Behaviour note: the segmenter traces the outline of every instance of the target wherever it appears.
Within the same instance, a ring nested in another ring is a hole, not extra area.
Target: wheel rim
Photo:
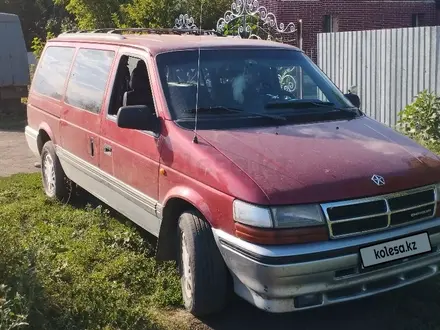
[[[42,172],[43,173],[43,177],[45,184],[46,190],[49,195],[53,195],[55,190],[55,172],[54,163],[52,158],[50,154],[49,153],[44,156]]]
[[[188,249],[184,233],[182,233],[181,238],[181,252],[182,256],[181,261],[183,273],[182,271],[182,286],[185,294],[187,298],[191,298],[192,296],[192,275],[190,265],[190,259],[188,251]]]

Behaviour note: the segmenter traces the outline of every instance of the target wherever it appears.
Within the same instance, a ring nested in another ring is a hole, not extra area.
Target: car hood
[[[337,121],[276,127],[252,128],[217,131],[199,131],[199,135],[237,166],[259,186],[272,205],[322,202],[371,196],[394,192],[440,182],[440,162],[438,157],[408,138],[381,124],[367,117],[360,117],[350,121]],[[372,181],[372,175],[381,175],[385,180],[385,185],[379,186]]]

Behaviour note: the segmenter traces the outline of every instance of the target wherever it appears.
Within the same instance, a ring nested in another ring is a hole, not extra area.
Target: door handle
[[[92,137],[90,137],[90,154],[93,158],[94,156],[94,138]]]
[[[109,145],[104,145],[104,154],[108,155],[112,155],[112,147]]]

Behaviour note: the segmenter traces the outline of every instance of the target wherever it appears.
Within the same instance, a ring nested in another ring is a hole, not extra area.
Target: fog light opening
[[[358,273],[358,269],[355,267],[354,268],[350,268],[341,270],[335,271],[335,279],[343,278],[344,277],[351,276]]]
[[[321,294],[306,294],[308,295],[299,296],[294,298],[295,309],[296,308],[304,308],[322,305],[323,303],[323,295]]]

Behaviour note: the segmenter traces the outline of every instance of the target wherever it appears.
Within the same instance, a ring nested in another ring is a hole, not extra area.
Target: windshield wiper
[[[324,107],[331,108],[331,109],[345,112],[349,112],[351,114],[356,113],[360,110],[358,108],[354,107],[346,107],[344,108],[340,107],[336,107],[335,104],[330,102],[326,103],[313,102],[313,105],[319,107]]]
[[[272,119],[281,120],[287,120],[285,117],[276,115],[260,113],[245,111],[245,110],[232,107],[220,106],[214,106],[210,107],[201,107],[197,109],[191,109],[185,110],[182,112],[189,113],[204,112],[208,112],[225,111],[235,113],[241,113],[246,114],[263,117]]]
[[[358,113],[358,108],[354,107],[340,108],[342,107],[336,107],[334,103],[330,102],[319,102],[303,100],[296,100],[298,101],[275,102],[268,103],[265,108],[272,109],[286,109],[284,108],[293,109],[305,109],[313,107],[329,108],[330,109],[345,112],[352,114]]]

